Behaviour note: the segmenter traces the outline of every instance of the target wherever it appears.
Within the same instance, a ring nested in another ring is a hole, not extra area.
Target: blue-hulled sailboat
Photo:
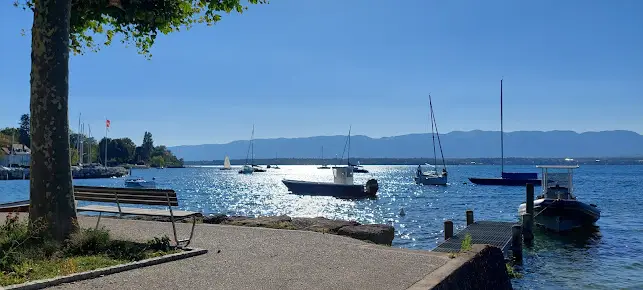
[[[504,172],[504,142],[503,119],[503,81],[501,78],[500,87],[500,105],[501,135],[501,176],[493,178],[470,177],[469,179],[472,183],[480,185],[493,185],[516,186],[523,186],[529,183],[536,185],[540,185],[541,181],[538,177],[538,173],[524,173]]]

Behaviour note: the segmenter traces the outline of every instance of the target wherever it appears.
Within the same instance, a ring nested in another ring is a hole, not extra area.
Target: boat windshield
[[[548,169],[543,169],[542,183],[543,185],[543,192],[547,197],[552,198],[573,198],[572,169],[562,170],[566,172],[560,172],[560,169],[557,173],[550,168]]]

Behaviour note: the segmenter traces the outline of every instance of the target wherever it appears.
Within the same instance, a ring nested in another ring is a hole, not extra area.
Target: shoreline
[[[328,219],[323,217],[305,218],[307,217],[291,217],[286,215],[250,217],[244,216],[230,216],[223,214],[212,214],[198,217],[198,222],[206,224],[214,224],[235,226],[254,227],[317,232],[319,233],[346,236],[355,239],[380,245],[391,246],[395,235],[395,229],[393,226],[384,224],[364,224],[354,221]],[[170,222],[170,218],[162,217],[140,216],[127,216],[123,219],[163,222]],[[192,219],[186,219],[182,222],[190,222]],[[102,217],[118,218],[114,216],[104,216]]]
[[[71,170],[73,179],[93,179],[117,177],[121,177],[129,174],[129,171],[123,167],[84,167],[80,168],[72,165]],[[18,180],[29,179],[29,168],[12,168],[0,167],[0,180]]]

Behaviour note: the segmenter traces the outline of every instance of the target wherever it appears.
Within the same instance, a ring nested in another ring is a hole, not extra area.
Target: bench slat
[[[119,203],[124,204],[140,204],[145,205],[174,206],[178,206],[178,202],[176,201],[168,203],[167,201],[142,200],[132,199],[119,199]],[[116,199],[112,198],[89,197],[76,197],[76,200],[111,203],[116,203]]]
[[[79,192],[74,194],[76,199],[91,198],[96,198],[111,199],[115,201],[118,197],[118,200],[125,200],[130,199],[139,200],[162,201],[167,203],[168,198],[164,196],[146,196],[140,195],[118,194],[118,195],[103,193],[97,193]],[[174,197],[175,198],[169,197],[170,202],[178,202],[178,198]]]
[[[126,207],[121,207],[122,214],[136,215],[159,216],[170,216],[169,210],[147,209],[134,208]],[[88,205],[90,206],[78,207],[77,210],[80,211],[104,212],[107,213],[119,213],[118,208],[113,206]],[[194,216],[200,213],[187,211],[178,210],[174,210],[173,215],[180,218]]]
[[[176,197],[176,192],[172,190],[162,189],[136,189],[126,188],[104,187],[78,186],[74,186],[74,192],[80,192],[103,193],[112,193],[137,195],[160,196],[165,196]]]

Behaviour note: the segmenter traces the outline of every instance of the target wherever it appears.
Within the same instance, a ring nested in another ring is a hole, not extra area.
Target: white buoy
[[[401,208],[400,212],[399,213],[400,216],[405,216],[405,213],[404,208]]]

